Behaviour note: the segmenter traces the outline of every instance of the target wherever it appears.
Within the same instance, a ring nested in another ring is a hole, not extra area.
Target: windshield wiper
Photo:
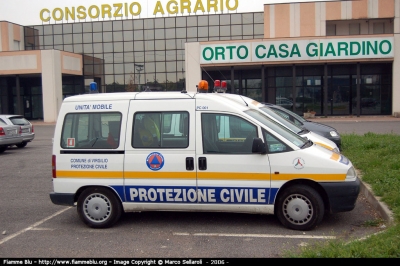
[[[303,144],[300,148],[302,149],[307,148],[313,145],[313,142],[310,140],[309,140]]]
[[[310,131],[306,129],[304,129],[300,131],[296,134],[299,134],[300,135],[309,133]]]

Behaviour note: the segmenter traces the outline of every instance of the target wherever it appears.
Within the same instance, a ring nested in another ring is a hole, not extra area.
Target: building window
[[[360,35],[360,23],[350,23],[349,26],[349,34],[352,35]]]
[[[190,42],[198,42],[214,40],[240,40],[262,38],[264,33],[264,15],[261,11],[257,13],[237,14],[218,14],[206,16],[184,16],[113,21],[82,22],[50,25],[34,25],[35,33],[25,28],[25,49],[55,49],[84,54],[83,79],[97,79],[104,92],[112,92],[123,91],[134,87],[138,91],[142,85],[153,86],[156,81],[159,90],[181,90],[184,85],[185,78],[184,53],[184,44]],[[137,63],[144,67],[139,71],[134,67]],[[72,91],[72,87],[65,88]]]
[[[373,23],[373,34],[384,34],[385,32],[384,22],[376,22],[378,23]]]
[[[334,24],[327,24],[326,27],[326,36],[335,36],[336,34],[336,25]]]

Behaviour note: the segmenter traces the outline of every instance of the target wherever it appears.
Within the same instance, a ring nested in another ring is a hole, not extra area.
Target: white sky
[[[154,17],[153,12],[158,0],[75,0],[0,0],[0,21],[7,21],[26,26],[31,25],[38,25],[42,24],[40,17],[40,11],[45,8],[51,11],[55,8],[59,8],[64,9],[65,7],[72,8],[72,7],[85,6],[87,10],[92,5],[100,6],[103,4],[108,4],[112,6],[115,3],[129,3],[136,2],[140,3],[142,10],[140,18]],[[259,12],[263,11],[263,5],[269,3],[298,2],[303,2],[324,1],[322,0],[244,0],[239,0],[239,6],[237,10],[238,13],[249,12]],[[166,4],[170,0],[160,0],[165,11],[166,8]],[[203,5],[206,6],[208,0],[202,0]],[[193,7],[197,0],[191,0],[192,5]],[[50,24],[54,24],[54,20],[51,20]],[[85,21],[91,21],[89,17]],[[180,3],[180,0],[175,0],[179,3]],[[201,12],[196,14],[201,15]],[[80,20],[76,20],[77,23]],[[81,20],[82,23],[85,20]]]

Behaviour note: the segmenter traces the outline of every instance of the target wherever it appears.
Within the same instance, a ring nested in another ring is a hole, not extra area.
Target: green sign
[[[394,40],[392,36],[386,38],[360,38],[338,39],[313,39],[307,40],[251,42],[241,43],[233,43],[210,45],[201,45],[200,64],[260,62],[287,61],[303,61],[357,59],[376,58],[394,58]]]

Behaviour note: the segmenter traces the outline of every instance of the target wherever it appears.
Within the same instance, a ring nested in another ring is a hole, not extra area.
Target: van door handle
[[[207,164],[206,157],[199,157],[199,170],[207,170]]]
[[[187,157],[186,160],[186,170],[190,171],[194,170],[194,158],[192,157]]]

